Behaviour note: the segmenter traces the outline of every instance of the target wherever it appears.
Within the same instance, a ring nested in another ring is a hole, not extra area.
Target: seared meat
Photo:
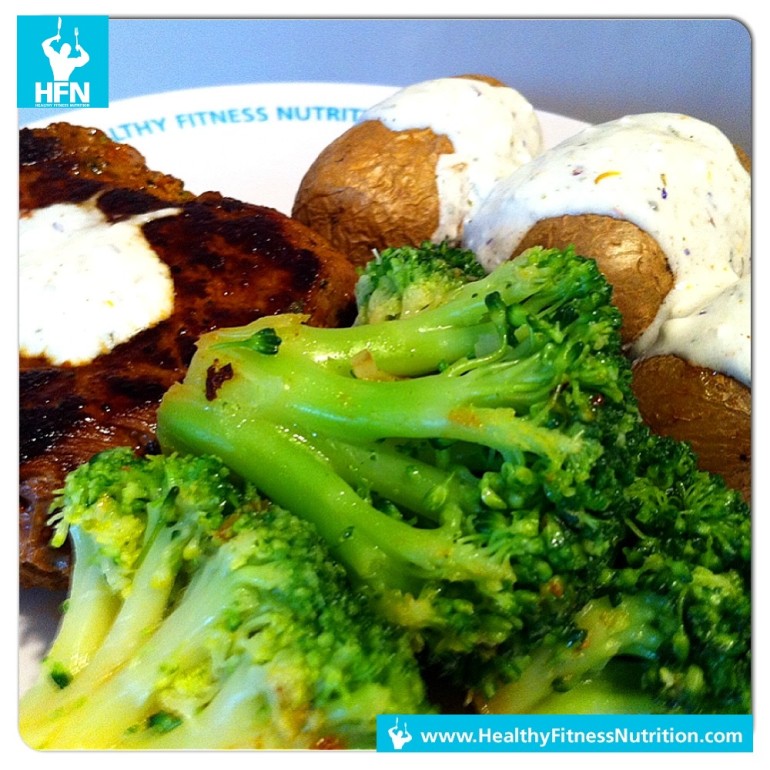
[[[166,389],[183,376],[199,334],[216,327],[245,324],[259,316],[284,312],[306,312],[314,325],[338,325],[350,319],[356,273],[349,261],[303,225],[274,210],[209,193],[194,197],[178,179],[149,170],[137,150],[113,142],[101,132],[59,123],[45,129],[23,129],[20,134],[20,217],[29,216],[32,211],[60,203],[96,206],[110,225],[147,212],[162,212],[140,227],[145,239],[169,269],[175,286],[172,315],[86,363],[54,365],[44,357],[20,357],[20,577],[22,586],[66,587],[70,553],[47,547],[51,532],[46,524],[52,496],[68,472],[101,449],[126,444],[141,452],[154,451],[155,408]]]

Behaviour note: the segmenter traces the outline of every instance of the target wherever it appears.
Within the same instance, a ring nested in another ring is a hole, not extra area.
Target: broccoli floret
[[[580,690],[607,666],[633,660],[633,678],[625,680],[626,695],[615,689],[616,702],[634,710],[628,695],[649,697],[651,712],[680,713],[749,713],[751,709],[751,588],[750,565],[751,522],[748,508],[739,493],[726,487],[721,478],[697,469],[697,459],[688,445],[655,435],[642,424],[628,436],[634,477],[626,488],[623,509],[627,527],[614,560],[595,586],[593,598],[578,612],[572,625],[547,636],[540,645],[520,660],[520,670],[511,682],[479,698],[483,710],[521,713],[546,709],[558,699],[553,694]],[[581,704],[580,695],[569,700],[575,710]]]
[[[608,597],[591,600],[576,616],[573,634],[558,633],[545,640],[528,658],[517,680],[500,687],[490,698],[477,698],[477,705],[487,713],[544,713],[559,703],[559,694],[574,692],[574,697],[564,699],[574,713],[592,713],[595,704],[585,698],[586,684],[598,679],[606,696],[612,699],[615,711],[634,713],[641,697],[645,713],[747,713],[751,712],[750,665],[747,630],[750,614],[745,589],[733,576],[717,576],[700,567],[693,572],[692,581],[675,592],[670,585],[665,592],[648,591],[622,596],[615,605]],[[638,660],[621,682],[601,679],[606,666]]]
[[[66,684],[88,666],[88,677],[97,680],[119,664],[145,632],[159,621],[172,598],[178,575],[193,567],[197,541],[214,533],[242,495],[232,481],[230,471],[214,458],[139,458],[127,447],[101,454],[69,475],[55,503],[53,547],[61,546],[69,535],[78,557],[61,625],[44,661],[41,682],[26,697],[30,704],[35,692],[46,697],[50,684],[49,675]]]
[[[362,271],[356,286],[356,299],[358,311],[356,324],[375,323],[409,316],[442,304],[455,289],[465,283],[480,279],[485,275],[485,271],[472,251],[451,246],[446,242],[439,244],[426,241],[418,247],[409,246],[385,249],[368,262]]]
[[[269,317],[242,328],[217,331],[202,337],[185,379],[165,395],[158,414],[158,437],[165,450],[216,454],[278,504],[312,521],[384,618],[409,630],[431,656],[464,677],[487,677],[484,666],[496,667],[498,648],[514,639],[526,645],[573,616],[609,563],[624,529],[612,506],[621,492],[617,474],[603,460],[620,445],[636,419],[628,406],[630,373],[619,342],[620,315],[611,302],[611,289],[593,262],[568,251],[533,249],[483,278],[458,286],[442,305],[405,318],[343,329],[313,329],[296,316]],[[277,351],[265,352],[264,335],[281,338]]]
[[[265,500],[214,457],[172,454],[139,458],[125,448],[101,453],[68,476],[55,513],[58,543],[69,533],[74,543],[74,576],[60,632],[46,658],[39,682],[21,699],[20,732],[29,745],[41,749],[89,748],[93,749],[374,747],[375,715],[430,710],[409,638],[376,617],[363,596],[355,591],[312,524]],[[111,610],[97,619],[90,605],[94,597]]]

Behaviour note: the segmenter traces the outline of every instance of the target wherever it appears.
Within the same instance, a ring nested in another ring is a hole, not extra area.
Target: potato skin
[[[363,265],[372,258],[372,249],[383,249],[389,246],[416,245],[431,238],[439,223],[439,205],[435,169],[438,155],[455,151],[452,143],[445,135],[436,135],[430,128],[393,132],[379,121],[364,121],[351,128],[325,148],[311,165],[301,182],[293,205],[292,216],[323,236],[357,265]]]
[[[532,227],[515,250],[517,254],[532,246],[563,249],[573,243],[578,254],[595,259],[600,269],[613,286],[613,300],[623,316],[621,334],[624,344],[634,342],[655,318],[662,302],[675,283],[665,255],[652,237],[632,223],[603,215],[581,214],[544,219]]]
[[[452,76],[462,79],[478,80],[486,83],[491,86],[498,87],[507,87],[506,84],[498,79],[488,75],[475,73],[473,74],[467,74]]]
[[[739,161],[745,170],[751,175],[752,169],[752,162],[750,157],[743,148],[737,145],[734,145],[734,148]]]
[[[729,486],[739,491],[747,502],[751,499],[751,389],[731,377],[709,369],[693,365],[674,355],[661,355],[635,361],[632,386],[638,400],[642,416],[655,432],[689,442],[697,454],[701,469],[722,475]]]

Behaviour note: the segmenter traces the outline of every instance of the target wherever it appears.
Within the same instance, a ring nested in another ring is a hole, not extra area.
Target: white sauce
[[[745,275],[687,316],[669,318],[662,323],[658,337],[646,352],[646,356],[673,354],[695,362],[700,366],[721,372],[751,387],[751,275]]]
[[[531,104],[514,89],[490,85],[486,82],[463,78],[444,78],[416,84],[405,88],[364,112],[359,121],[378,120],[394,132],[416,129],[429,129],[438,135],[446,135],[452,144],[455,152],[439,155],[436,171],[439,206],[439,225],[431,240],[438,242],[448,239],[456,244],[462,234],[463,225],[469,214],[488,194],[495,183],[542,152],[543,140],[539,120]]]
[[[32,211],[19,220],[19,346],[22,355],[45,357],[54,364],[84,364],[171,315],[174,305],[174,284],[168,267],[151,248],[140,229],[142,224],[177,211],[168,209],[135,216],[111,224],[92,200],[82,204],[63,203]]]
[[[750,383],[750,315],[743,311],[749,302],[751,262],[750,202],[751,182],[728,139],[717,128],[691,117],[664,112],[630,116],[586,129],[518,169],[497,185],[465,226],[463,245],[475,251],[487,270],[508,259],[525,234],[539,220],[560,215],[592,213],[628,220],[650,234],[661,246],[674,277],[674,285],[652,325],[632,347],[635,358],[649,354],[666,322],[665,351],[684,358],[694,364],[731,372],[739,380]],[[722,341],[706,354],[716,328]],[[747,280],[746,292],[730,291],[742,278]],[[686,319],[687,323],[668,323],[673,319]],[[743,304],[740,312],[733,307],[738,300]],[[661,353],[665,344],[661,341],[655,349]],[[693,337],[702,341],[693,346]]]

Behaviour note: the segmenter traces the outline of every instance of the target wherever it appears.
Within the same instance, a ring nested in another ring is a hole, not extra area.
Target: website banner
[[[381,752],[526,752],[533,753],[556,752],[753,752],[753,719],[751,715],[455,715],[387,715],[378,717],[377,732],[377,750]]]

